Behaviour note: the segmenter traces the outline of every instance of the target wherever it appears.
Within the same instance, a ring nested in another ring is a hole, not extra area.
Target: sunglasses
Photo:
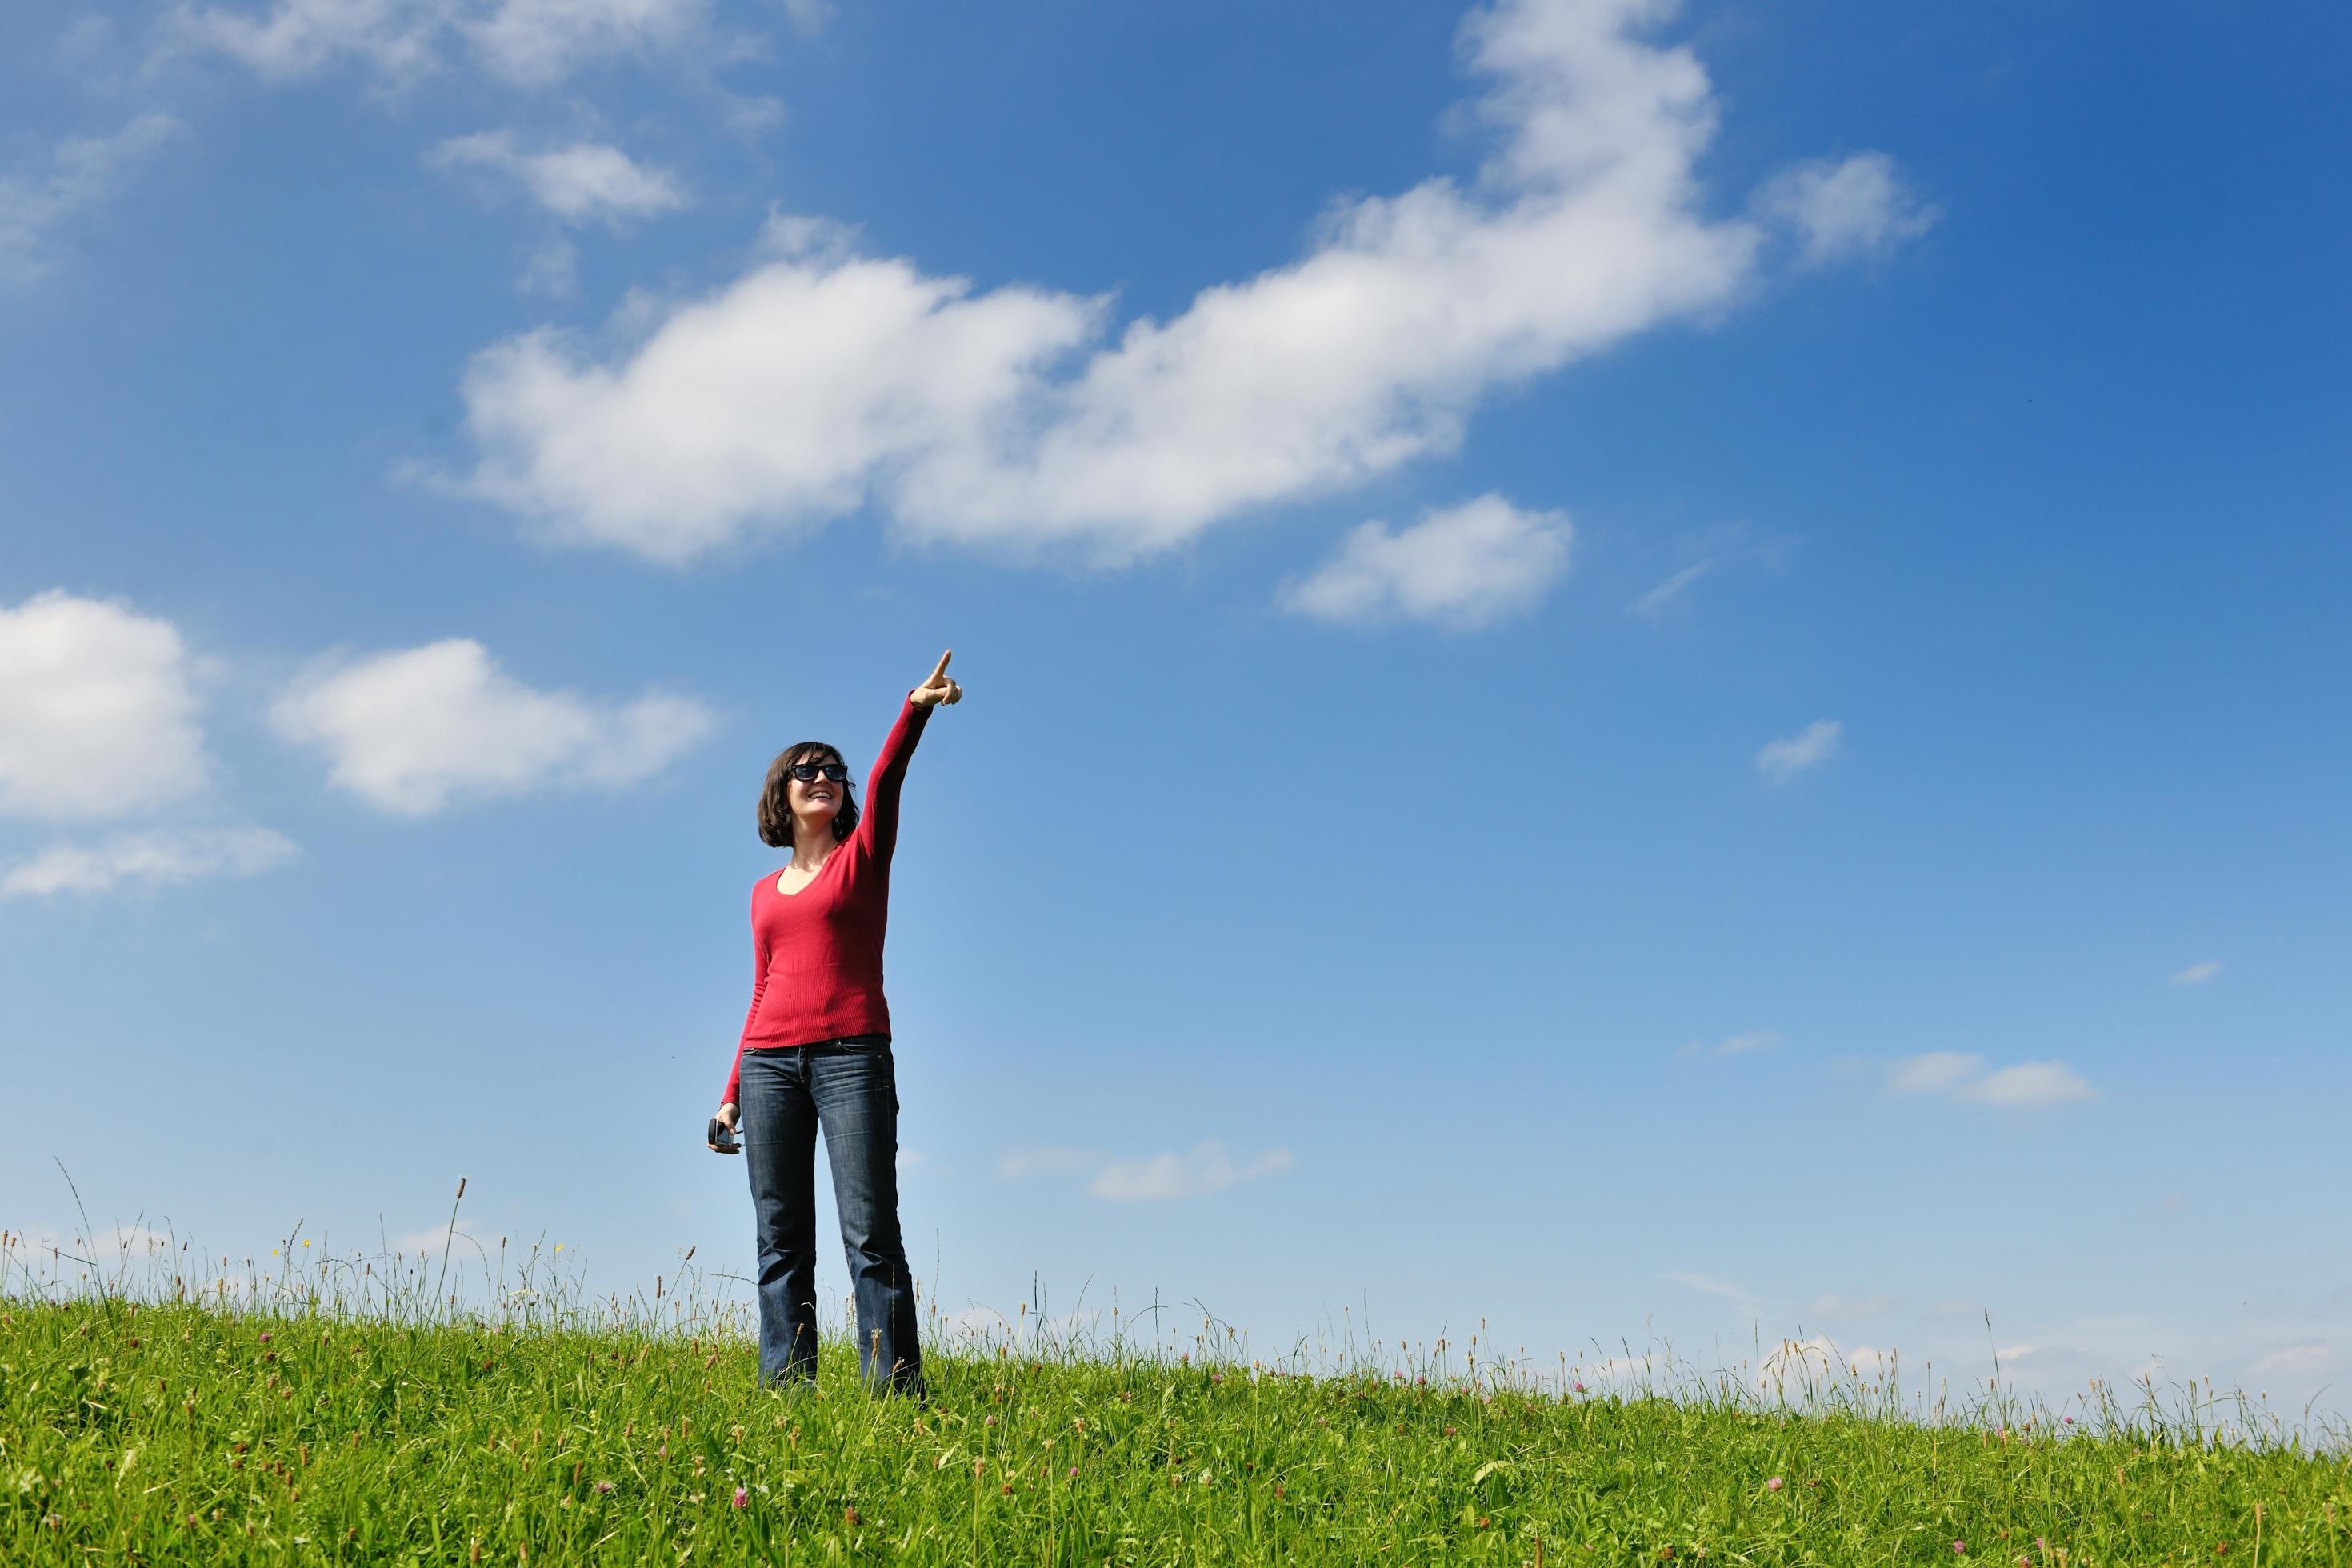
[[[845,765],[838,763],[793,764],[788,771],[794,779],[803,783],[813,782],[820,776],[834,783],[845,783],[848,777],[848,770]]]

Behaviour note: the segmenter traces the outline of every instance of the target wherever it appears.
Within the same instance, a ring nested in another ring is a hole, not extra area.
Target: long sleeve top
[[[889,1032],[883,961],[890,866],[898,827],[900,787],[909,760],[931,710],[907,700],[869,775],[860,820],[812,880],[792,895],[778,890],[775,872],[763,875],[751,892],[751,919],[755,958],[753,997],[723,1095],[723,1103],[739,1100],[741,1052],[746,1048],[781,1047],[856,1035]]]

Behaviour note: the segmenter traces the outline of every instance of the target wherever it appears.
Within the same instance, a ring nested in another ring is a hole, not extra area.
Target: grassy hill
[[[2094,1433],[1990,1400],[1965,1419],[1906,1420],[1890,1393],[1853,1386],[1802,1414],[1723,1384],[1668,1400],[1365,1371],[1318,1377],[1228,1357],[1026,1355],[1007,1341],[934,1352],[929,1409],[863,1394],[847,1343],[828,1343],[814,1395],[755,1392],[751,1352],[739,1333],[349,1317],[297,1304],[240,1310],[107,1298],[47,1301],[0,1297],[0,1560],[11,1564],[86,1563],[651,1563],[881,1561],[924,1563],[1737,1563],[2338,1564],[2352,1560],[2352,1458],[2279,1442],[2213,1442],[2193,1430],[2109,1416]]]

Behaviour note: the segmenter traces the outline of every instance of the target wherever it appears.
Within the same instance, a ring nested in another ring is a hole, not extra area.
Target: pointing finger
[[[925,684],[929,684],[941,680],[944,676],[953,651],[950,649],[943,653],[933,672]]]

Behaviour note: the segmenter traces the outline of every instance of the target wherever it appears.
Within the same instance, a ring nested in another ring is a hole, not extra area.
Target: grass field
[[[2352,1458],[2340,1444],[2209,1425],[2193,1401],[2167,1415],[2104,1399],[2071,1419],[1986,1393],[1920,1410],[1886,1380],[1848,1376],[1786,1392],[1725,1374],[1651,1392],[1477,1364],[1449,1347],[1446,1362],[1305,1368],[1260,1361],[1212,1324],[1188,1342],[952,1336],[929,1352],[929,1407],[866,1396],[845,1340],[827,1342],[814,1394],[760,1393],[740,1318],[663,1299],[590,1307],[540,1274],[506,1288],[496,1313],[450,1299],[425,1259],[293,1263],[290,1245],[278,1270],[195,1289],[183,1278],[16,1279],[0,1300],[0,1562],[650,1563],[874,1561],[981,1563],[1723,1563],[2336,1564],[2352,1562]]]

